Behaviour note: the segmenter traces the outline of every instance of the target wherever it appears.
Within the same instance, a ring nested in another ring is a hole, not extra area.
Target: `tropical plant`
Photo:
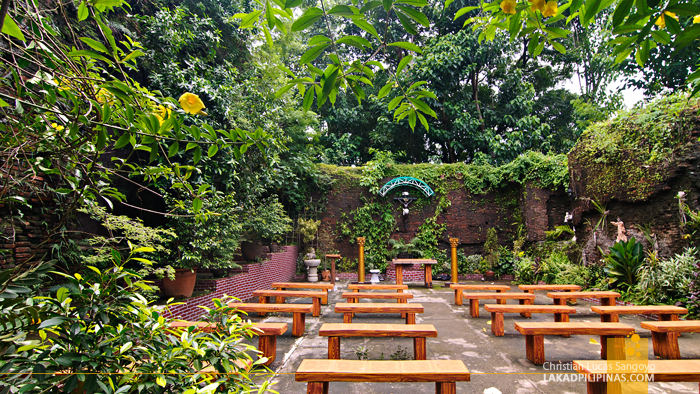
[[[653,304],[668,305],[680,303],[684,304],[690,301],[692,285],[697,274],[696,267],[698,263],[698,250],[692,246],[681,253],[667,259],[658,259],[653,252],[648,255],[638,273],[637,297],[642,304]]]
[[[551,231],[545,231],[545,234],[548,240],[556,240],[562,237],[562,235],[567,234],[571,236],[571,235],[575,235],[575,233],[571,228],[570,226],[566,225],[563,225],[559,226],[555,226],[555,229]]]
[[[499,245],[498,259],[493,269],[496,274],[499,278],[504,275],[513,274],[517,265],[518,256],[515,256],[512,251],[509,250],[505,247]]]
[[[515,276],[515,283],[520,284],[537,284],[537,279],[535,271],[535,261],[531,258],[527,256],[524,256],[517,261],[514,274]]]
[[[418,238],[413,238],[407,241],[400,239],[394,239],[392,238],[387,241],[391,248],[388,253],[388,257],[392,259],[402,254],[407,256],[410,258],[419,258],[423,256],[424,252],[419,248],[418,243]]]
[[[617,242],[609,249],[610,253],[604,257],[606,263],[606,267],[605,271],[608,275],[610,279],[610,284],[618,288],[625,290],[636,285],[638,281],[638,272],[642,266],[644,261],[644,257],[641,243],[636,242],[636,238],[632,237],[624,243],[623,241]]]
[[[484,245],[483,259],[486,263],[485,269],[488,271],[492,270],[495,266],[499,259],[500,247],[499,249],[497,232],[496,228],[491,227],[487,231],[487,236]]]

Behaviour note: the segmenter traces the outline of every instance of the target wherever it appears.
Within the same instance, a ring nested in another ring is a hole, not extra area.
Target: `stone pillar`
[[[359,248],[359,252],[358,275],[358,281],[361,283],[365,281],[365,273],[364,256],[364,252],[365,238],[363,237],[358,237],[357,240]]]
[[[456,249],[459,243],[459,238],[449,238],[450,243],[451,247],[451,275],[452,283],[458,283],[458,272],[457,253]]]

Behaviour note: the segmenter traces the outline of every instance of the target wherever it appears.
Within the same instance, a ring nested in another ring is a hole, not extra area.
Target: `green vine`
[[[393,213],[393,208],[391,203],[382,203],[368,200],[363,198],[363,206],[351,211],[348,215],[341,213],[337,226],[337,230],[340,235],[344,237],[348,237],[351,243],[355,243],[358,237],[365,237],[365,260],[367,269],[375,268],[384,271],[388,265],[388,241],[391,235],[396,229],[396,222]]]

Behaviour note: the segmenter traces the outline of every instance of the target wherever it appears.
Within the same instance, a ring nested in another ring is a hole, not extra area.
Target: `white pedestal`
[[[378,275],[380,272],[380,270],[374,269],[372,270],[370,270],[371,276],[370,282],[373,284],[381,283],[380,282]]]
[[[317,282],[318,280],[318,276],[317,267],[320,265],[321,261],[320,259],[313,259],[311,260],[304,260],[304,262],[307,267],[307,280],[310,282]]]

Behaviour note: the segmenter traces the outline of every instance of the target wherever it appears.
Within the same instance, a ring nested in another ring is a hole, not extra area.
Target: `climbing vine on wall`
[[[441,241],[446,230],[446,223],[439,224],[438,221],[439,215],[444,212],[445,209],[451,205],[451,201],[447,197],[441,196],[433,216],[428,218],[419,228],[416,237],[416,243],[418,247],[424,254],[425,258],[437,258],[442,256],[445,252],[438,249],[438,243]]]
[[[365,237],[365,260],[368,267],[372,266],[383,271],[386,270],[388,257],[388,241],[390,236],[396,229],[396,222],[394,217],[392,204],[388,202],[384,203],[368,200],[363,198],[363,206],[352,211],[347,215],[342,213],[338,225],[338,232],[344,237],[348,237],[351,243],[355,243],[358,237]]]

